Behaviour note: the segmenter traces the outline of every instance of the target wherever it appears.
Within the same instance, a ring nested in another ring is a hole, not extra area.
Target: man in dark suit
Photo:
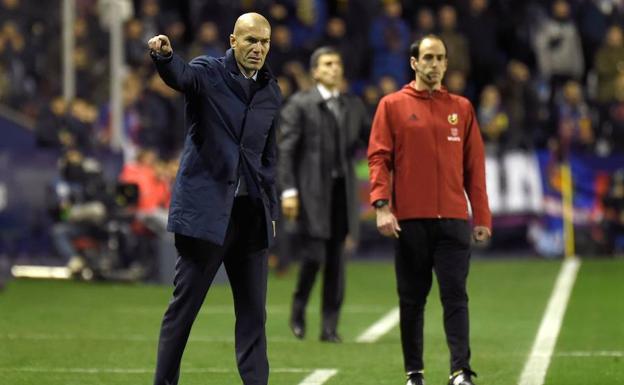
[[[267,274],[267,248],[274,240],[274,221],[278,212],[275,184],[276,147],[275,134],[281,102],[281,95],[274,77],[264,64],[270,43],[270,25],[264,17],[254,12],[239,17],[230,36],[231,49],[221,58],[199,56],[187,64],[173,52],[168,38],[161,34],[149,40],[149,48],[159,74],[169,86],[185,94],[187,135],[173,194],[169,215],[168,230],[175,233],[175,243],[179,256],[176,264],[173,297],[163,319],[160,336],[155,381],[156,385],[178,384],[181,358],[193,323],[219,266],[224,263],[232,288],[236,318],[235,345],[239,373],[245,385],[266,385],[268,381],[268,365],[265,334]]]
[[[358,239],[358,205],[354,167],[355,150],[366,146],[370,122],[363,103],[357,97],[339,92],[344,81],[342,60],[338,51],[330,47],[320,47],[311,56],[311,71],[316,84],[313,88],[293,95],[281,113],[281,127],[279,177],[282,189],[282,210],[286,219],[296,221],[300,241],[298,245],[302,255],[301,267],[294,295],[290,323],[291,330],[298,339],[305,336],[305,309],[318,271],[323,266],[323,282],[321,340],[329,342],[341,342],[337,329],[340,309],[343,301],[345,280],[343,254],[346,240]]]

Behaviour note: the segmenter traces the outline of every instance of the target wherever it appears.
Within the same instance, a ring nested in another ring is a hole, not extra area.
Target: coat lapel
[[[226,53],[224,61],[224,65],[226,74],[224,75],[225,82],[230,89],[237,97],[243,103],[248,106],[259,104],[267,99],[278,96],[269,88],[269,83],[275,79],[274,75],[266,63],[259,71],[256,79],[257,87],[256,92],[250,96],[241,83],[246,80],[240,71],[237,65],[233,49],[229,49]],[[239,142],[245,134],[244,127],[239,127],[234,133]]]
[[[247,94],[240,83],[242,76],[237,66],[236,61],[233,50],[229,49],[226,53],[225,60],[225,64],[226,72],[225,81],[228,86],[240,100],[247,104],[248,100]]]

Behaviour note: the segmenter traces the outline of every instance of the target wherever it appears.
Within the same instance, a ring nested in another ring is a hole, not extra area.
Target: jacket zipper
[[[441,218],[440,211],[440,189],[439,160],[438,139],[436,123],[435,115],[433,113],[433,93],[430,93],[428,98],[429,102],[429,107],[432,124],[433,134],[434,138],[435,154],[435,160],[436,170],[435,174],[436,184],[435,183],[436,189],[435,197],[436,201],[436,212],[437,218]]]

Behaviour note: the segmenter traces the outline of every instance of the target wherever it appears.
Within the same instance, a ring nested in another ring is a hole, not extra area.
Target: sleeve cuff
[[[378,193],[374,193],[369,196],[369,203],[370,205],[374,205],[375,202],[379,200],[384,200],[389,202],[390,200],[387,195],[380,194]]]
[[[282,199],[294,197],[298,196],[298,190],[295,188],[288,188],[282,192],[281,197]]]
[[[172,52],[167,56],[159,54],[158,53],[154,51],[150,51],[150,55],[153,60],[157,62],[162,62],[166,63],[171,61],[173,57],[173,52]]]

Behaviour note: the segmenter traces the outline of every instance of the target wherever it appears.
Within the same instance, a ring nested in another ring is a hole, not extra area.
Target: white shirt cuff
[[[282,192],[281,197],[282,199],[294,197],[298,196],[298,190],[295,188],[288,188]]]

